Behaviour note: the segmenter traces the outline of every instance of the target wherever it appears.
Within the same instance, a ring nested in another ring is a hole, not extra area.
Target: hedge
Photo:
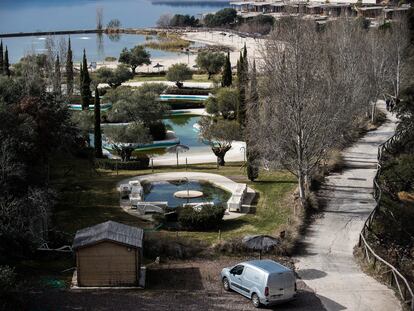
[[[178,220],[181,226],[186,229],[193,230],[206,230],[218,228],[221,223],[224,215],[225,209],[222,205],[216,205],[212,206],[206,205],[201,208],[200,212],[192,207],[183,207],[179,208],[178,213]]]
[[[179,100],[169,100],[167,103],[170,107],[171,110],[190,109],[204,108],[205,107],[204,102],[198,101],[193,101],[185,100],[187,101]]]
[[[172,87],[168,87],[164,93],[166,94],[183,95],[209,95],[210,92],[211,94],[211,89],[191,88],[184,88],[186,87],[180,88]]]
[[[150,161],[148,157],[143,157],[138,159],[130,161],[124,162],[119,161],[110,159],[95,159],[95,167],[98,168],[108,170],[140,170],[147,169],[149,166],[149,161]]]

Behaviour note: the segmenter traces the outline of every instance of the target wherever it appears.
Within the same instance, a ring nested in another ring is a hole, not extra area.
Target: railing
[[[399,132],[394,135],[385,142],[380,145],[378,149],[378,165],[376,174],[374,178],[374,197],[376,201],[376,205],[375,207],[368,217],[365,222],[359,238],[359,247],[363,249],[364,258],[375,268],[377,263],[385,266],[387,269],[385,273],[389,273],[389,279],[390,285],[394,287],[398,292],[403,303],[409,306],[412,311],[414,311],[414,294],[406,278],[392,265],[379,256],[369,245],[366,239],[367,234],[371,229],[372,222],[380,209],[380,203],[382,195],[382,191],[378,182],[382,169],[383,155],[384,151],[389,151],[390,147],[403,135]]]

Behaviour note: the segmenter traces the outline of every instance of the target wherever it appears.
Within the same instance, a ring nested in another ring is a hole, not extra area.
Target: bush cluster
[[[181,226],[186,229],[193,230],[208,230],[218,228],[222,221],[224,215],[225,209],[222,205],[218,205],[210,206],[207,205],[202,207],[200,211],[196,210],[191,207],[183,207],[178,210],[178,220]]]
[[[140,170],[147,169],[149,166],[149,159],[147,156],[143,156],[139,158],[131,161],[123,162],[110,159],[95,159],[95,167],[98,168],[108,170]]]
[[[198,26],[199,22],[199,20],[193,16],[188,15],[176,14],[172,17],[172,18],[170,22],[170,26],[175,27],[194,27]]]
[[[207,27],[214,27],[227,26],[235,23],[236,21],[237,15],[237,11],[231,8],[225,8],[221,10],[220,10],[214,14],[207,14],[204,19],[204,23],[205,23]]]

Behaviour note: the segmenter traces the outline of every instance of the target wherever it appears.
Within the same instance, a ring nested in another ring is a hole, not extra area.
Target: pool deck
[[[232,197],[236,192],[240,184],[224,176],[215,174],[196,172],[170,172],[168,173],[158,173],[138,176],[125,179],[117,183],[117,189],[119,189],[120,185],[129,183],[130,181],[137,180],[141,182],[146,181],[148,182],[163,181],[180,180],[186,178],[190,180],[199,180],[209,182],[220,188],[221,188],[231,193]],[[255,195],[255,191],[247,186],[247,193],[242,203],[242,212],[229,212],[227,209],[223,218],[224,220],[237,218],[242,216],[248,213],[250,209],[250,205],[253,200]],[[126,209],[121,202],[121,207],[126,211],[130,213],[130,209]],[[132,212],[131,214],[136,215]]]

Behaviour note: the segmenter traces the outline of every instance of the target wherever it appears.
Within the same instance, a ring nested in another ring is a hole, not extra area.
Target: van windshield
[[[244,267],[243,265],[238,265],[234,267],[230,270],[230,272],[231,274],[236,275],[241,275],[243,273]]]

